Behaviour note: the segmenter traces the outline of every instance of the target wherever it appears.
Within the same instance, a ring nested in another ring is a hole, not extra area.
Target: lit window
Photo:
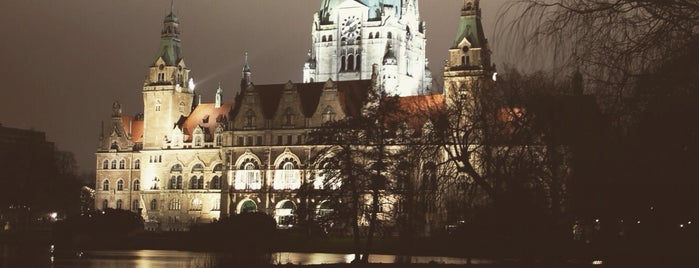
[[[214,199],[212,206],[212,211],[219,211],[220,209],[220,199]]]
[[[191,205],[190,210],[197,211],[201,211],[202,209],[202,201],[200,199],[196,198],[195,197],[192,201]]]
[[[256,190],[261,188],[261,179],[260,172],[257,167],[257,165],[252,159],[248,159],[236,173],[235,178],[234,188],[237,190]]]
[[[293,162],[288,161],[281,165],[281,169],[275,172],[274,181],[274,189],[280,190],[291,189],[298,189],[300,186],[300,170],[296,169],[296,167]]]

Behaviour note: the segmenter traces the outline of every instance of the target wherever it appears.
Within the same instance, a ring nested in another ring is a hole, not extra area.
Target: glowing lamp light
[[[680,224],[679,226],[680,228],[684,228],[684,224]]]
[[[598,219],[596,219],[595,222],[598,223],[601,221]]]
[[[594,260],[592,263],[592,265],[602,265],[603,263],[603,261],[601,260]]]
[[[52,220],[55,220],[56,219],[58,214],[56,213],[58,212],[53,212],[48,215],[50,216]]]
[[[193,90],[194,90],[196,85],[194,84],[193,79],[194,78],[190,78],[188,82],[188,87]]]
[[[494,72],[492,76],[492,80],[495,81],[497,81],[497,72]]]

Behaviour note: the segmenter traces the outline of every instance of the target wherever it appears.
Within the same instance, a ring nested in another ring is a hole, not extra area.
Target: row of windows
[[[256,140],[254,136],[248,136],[244,137],[242,136],[238,136],[237,141],[238,146],[263,146],[263,140],[262,136],[256,136]],[[276,145],[290,145],[294,144],[294,135],[278,135],[277,138]],[[303,136],[297,134],[295,144],[303,144]]]
[[[321,37],[321,41],[324,42],[332,42],[333,40],[333,35],[327,35],[329,36],[324,35]],[[368,38],[371,39],[377,38],[381,38],[380,32],[374,32],[376,33],[370,32]],[[390,39],[392,39],[392,32],[388,32],[387,34],[387,38]]]
[[[179,173],[183,171],[183,166],[180,164],[176,164],[171,167],[171,172],[174,173]],[[197,164],[196,164],[192,167],[191,172],[203,172],[204,170],[204,165],[203,165],[199,163]],[[215,167],[214,165],[213,171],[215,172],[219,172],[223,171],[223,165],[219,163]]]
[[[123,191],[124,189],[124,180],[120,179],[118,179],[116,185],[116,190],[119,191]],[[107,191],[111,190],[110,189],[110,183],[109,179],[105,179],[102,184],[102,190]],[[132,190],[135,191],[140,191],[140,182],[138,179],[134,180]]]
[[[191,202],[189,208],[190,211],[201,211],[203,208],[203,204],[202,200],[198,198],[194,198]],[[177,211],[181,210],[181,203],[179,199],[175,199],[168,202],[167,210],[173,211]],[[149,207],[151,211],[155,211],[159,210],[158,203],[158,199],[152,199],[150,202]],[[211,211],[220,211],[220,199],[217,199],[212,202],[212,206]],[[136,202],[133,203],[136,205]]]
[[[205,189],[204,177],[202,176],[196,177],[198,176],[192,176],[189,181],[189,189]],[[183,176],[172,176],[168,183],[168,189],[183,189]],[[214,176],[209,183],[208,189],[220,189],[221,185],[220,176]]]
[[[201,211],[203,208],[203,203],[200,199],[196,198],[192,200],[192,201],[189,207],[189,211]],[[175,211],[181,210],[180,199],[171,200],[168,204],[168,210]],[[212,204],[212,211],[220,211],[220,199],[215,199]],[[158,202],[156,199],[152,199],[150,203],[150,210],[155,211],[159,210],[158,206]],[[141,208],[139,200],[133,200],[131,210],[137,211]],[[102,200],[102,210],[105,210],[109,208],[109,203],[107,199]],[[116,201],[116,209],[123,209],[123,201],[120,199]]]
[[[109,160],[105,159],[102,163],[102,169],[108,169],[110,168],[110,164]],[[125,160],[123,159],[119,161],[118,165],[118,169],[125,169]],[[134,162],[134,166],[133,164],[134,169],[140,169],[140,161],[141,160],[137,159]],[[112,160],[111,163],[111,169],[117,169],[117,160]]]

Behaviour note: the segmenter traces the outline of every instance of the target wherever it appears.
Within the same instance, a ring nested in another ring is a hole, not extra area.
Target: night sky
[[[74,152],[82,171],[95,170],[94,154],[98,141],[100,122],[109,120],[112,102],[119,99],[126,114],[134,114],[142,111],[142,86],[148,68],[153,62],[159,41],[163,18],[169,12],[170,0],[129,0],[107,1],[83,0],[23,0],[0,1],[0,79],[4,104],[0,108],[0,123],[4,126],[45,131],[48,139],[56,143],[59,149]],[[248,51],[255,84],[283,83],[289,80],[299,83],[310,42],[312,16],[319,9],[321,0],[257,0],[251,1],[199,0],[195,1],[175,1],[175,12],[180,19],[181,37],[185,59],[197,84],[196,91],[203,95],[203,102],[212,102],[217,84],[221,83],[226,101],[231,101],[238,88],[244,52]],[[442,65],[455,34],[462,0],[421,0],[420,5],[422,19],[427,22],[428,56],[434,77],[441,80]],[[510,0],[482,0],[481,5],[485,30],[493,49],[497,48],[493,32],[500,7]],[[498,52],[494,50],[494,60],[499,66]]]

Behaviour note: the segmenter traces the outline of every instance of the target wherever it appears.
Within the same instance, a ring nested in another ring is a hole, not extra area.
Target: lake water
[[[148,268],[169,267],[167,268],[188,267],[213,268],[218,266],[222,260],[230,260],[219,254],[199,252],[164,250],[125,250],[91,251],[59,254],[52,258],[49,248],[44,252],[34,252],[33,257],[21,257],[28,252],[14,254],[0,249],[3,253],[0,267],[43,267],[64,268]],[[352,261],[354,255],[350,254],[320,253],[303,253],[281,252],[270,255],[270,262],[276,264],[315,264],[346,263]],[[409,257],[389,255],[370,255],[370,263],[392,263],[401,262],[424,263],[435,262],[453,264],[466,264],[468,259],[462,258],[436,257]],[[491,261],[483,259],[472,259],[471,262],[475,264],[491,263]]]

